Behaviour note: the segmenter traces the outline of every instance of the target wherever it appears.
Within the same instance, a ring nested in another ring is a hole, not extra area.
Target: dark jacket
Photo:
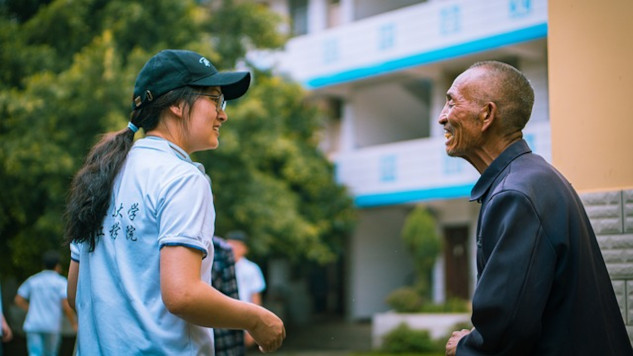
[[[607,270],[592,228],[581,201],[569,182],[540,156],[533,154],[524,140],[520,140],[507,148],[483,173],[471,192],[471,199],[482,203],[477,230],[477,257],[478,279],[473,298],[472,320],[475,330],[461,340],[457,349],[457,356],[476,355],[568,355],[580,356],[633,355],[631,345]]]
[[[239,299],[239,295],[235,270],[235,259],[230,245],[223,239],[217,236],[213,236],[214,258],[212,268],[212,286],[224,294],[235,299]],[[244,340],[244,331],[236,329],[227,329],[213,328],[214,336],[215,356],[243,356],[246,352]]]

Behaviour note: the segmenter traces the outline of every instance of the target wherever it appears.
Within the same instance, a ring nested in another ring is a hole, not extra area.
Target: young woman
[[[264,308],[227,297],[210,286],[215,213],[210,185],[201,165],[192,162],[189,153],[218,148],[220,127],[226,122],[225,101],[238,98],[248,90],[251,75],[247,72],[218,72],[206,58],[194,52],[182,50],[164,50],[150,59],[138,75],[134,90],[131,120],[126,129],[105,136],[90,152],[83,166],[73,180],[67,206],[66,240],[71,244],[71,260],[68,282],[68,301],[78,312],[78,354],[139,355],[213,355],[213,327],[245,329],[254,337],[263,352],[275,351],[281,344],[286,333],[282,321]],[[144,128],[146,137],[132,143],[137,128]]]

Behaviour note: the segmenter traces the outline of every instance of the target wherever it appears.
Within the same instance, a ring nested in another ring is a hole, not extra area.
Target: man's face
[[[246,244],[241,241],[233,240],[227,240],[227,241],[232,248],[236,262],[238,260],[248,253],[248,249],[246,245]]]
[[[446,97],[446,102],[440,114],[438,121],[444,128],[445,142],[446,151],[449,156],[460,157],[464,158],[471,162],[476,153],[481,148],[482,131],[481,129],[482,123],[479,119],[479,115],[483,107],[479,102],[476,95],[480,80],[478,80],[477,69],[472,69],[463,73],[457,77],[447,92]]]

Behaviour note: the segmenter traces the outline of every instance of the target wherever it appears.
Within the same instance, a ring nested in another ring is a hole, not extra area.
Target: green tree
[[[41,0],[36,11],[27,9],[18,14],[5,3],[0,3],[0,208],[0,270],[21,278],[40,269],[40,255],[45,249],[60,247],[65,197],[70,180],[99,134],[123,128],[129,116],[131,93],[136,74],[151,55],[164,48],[189,48],[207,56],[222,69],[231,69],[249,49],[279,47],[285,39],[275,31],[279,19],[265,8],[249,2],[213,1],[204,6],[192,1],[178,0]],[[306,104],[300,86],[254,69],[255,79],[250,91],[243,99],[229,104],[229,123],[222,128],[221,147],[216,151],[197,154],[194,158],[204,163],[213,179],[217,210],[217,231],[222,233],[234,228],[246,229],[251,235],[257,253],[326,262],[336,257],[342,237],[350,230],[353,219],[352,205],[343,188],[334,182],[332,166],[317,149],[315,135],[320,126],[318,111]]]
[[[423,206],[416,206],[409,214],[405,220],[401,234],[406,246],[412,255],[417,272],[416,288],[423,298],[430,298],[431,275],[436,260],[441,249],[441,240],[437,232],[437,227],[435,218],[429,210]]]
[[[228,106],[229,122],[222,128],[220,149],[207,154],[203,152],[201,159],[210,170],[218,208],[217,225],[220,234],[232,228],[238,228],[248,231],[254,238],[254,252],[261,254],[273,254],[289,256],[298,261],[305,258],[322,262],[331,261],[340,247],[338,243],[349,230],[353,215],[351,203],[343,188],[335,184],[333,167],[317,149],[317,141],[314,134],[320,124],[318,112],[304,103],[302,89],[298,85],[261,73],[256,74],[257,83],[237,107]]]

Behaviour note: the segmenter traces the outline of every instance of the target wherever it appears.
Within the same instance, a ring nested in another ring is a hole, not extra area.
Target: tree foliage
[[[122,128],[128,119],[133,85],[137,73],[148,58],[163,48],[186,48],[202,53],[224,70],[232,69],[250,48],[278,48],[285,40],[276,30],[279,19],[265,8],[251,2],[213,1],[201,4],[183,0],[31,0],[23,3],[10,1],[0,3],[0,188],[0,269],[4,273],[23,277],[38,270],[41,252],[49,248],[66,249],[61,247],[65,198],[71,178],[100,134]],[[339,252],[341,239],[349,230],[354,219],[351,201],[333,178],[333,167],[318,150],[314,134],[320,129],[319,112],[305,103],[304,94],[298,85],[252,68],[255,81],[245,97],[228,105],[229,122],[222,128],[221,144],[218,150],[196,154],[193,158],[204,163],[213,181],[217,214],[216,226],[219,234],[235,228],[247,230],[254,244],[253,251],[261,256],[284,256],[296,261],[307,259],[320,262],[330,261]]]
[[[414,261],[417,272],[417,278],[416,287],[420,292],[424,298],[430,297],[431,275],[436,259],[442,247],[438,232],[435,218],[429,209],[423,206],[416,206],[407,216],[404,223],[401,234],[406,246],[411,253]]]

